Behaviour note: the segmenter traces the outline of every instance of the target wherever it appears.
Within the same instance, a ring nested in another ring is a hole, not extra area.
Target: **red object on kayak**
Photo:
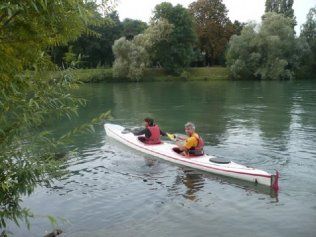
[[[279,178],[279,173],[277,170],[276,173],[273,179],[273,181],[272,185],[271,185],[274,191],[277,192],[278,192],[279,188],[278,182]]]

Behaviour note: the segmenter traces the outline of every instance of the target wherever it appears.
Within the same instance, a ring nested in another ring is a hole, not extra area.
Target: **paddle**
[[[186,139],[187,137],[185,135],[181,134],[177,134],[177,135],[170,133],[166,133],[168,138],[173,141],[177,141],[180,140],[182,141]]]
[[[170,133],[166,133],[167,136],[170,140],[175,141],[176,140],[176,136],[175,135]]]

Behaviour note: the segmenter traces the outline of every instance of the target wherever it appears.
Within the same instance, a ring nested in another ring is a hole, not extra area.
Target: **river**
[[[87,106],[81,110],[79,118],[72,121],[63,121],[55,126],[62,132],[66,132],[70,127],[84,123],[100,113],[111,109],[113,117],[110,122],[130,127],[143,125],[142,118],[149,116],[154,117],[164,131],[183,133],[183,125],[188,121],[195,122],[198,131],[203,137],[206,143],[205,152],[274,173],[277,169],[281,174],[279,182],[280,190],[277,196],[252,184],[203,173],[185,168],[138,153],[114,141],[106,136],[102,125],[96,126],[95,133],[85,135],[75,140],[73,147],[78,150],[70,156],[67,165],[68,174],[50,187],[38,187],[32,195],[24,198],[23,206],[30,208],[36,215],[31,221],[31,230],[9,226],[15,236],[40,236],[53,228],[45,216],[50,215],[58,218],[59,227],[65,232],[64,236],[75,237],[100,236],[163,237],[242,236],[315,237],[316,231],[316,82],[308,81],[267,82],[253,81],[205,81],[195,82],[112,83],[85,84],[76,93],[88,100]]]

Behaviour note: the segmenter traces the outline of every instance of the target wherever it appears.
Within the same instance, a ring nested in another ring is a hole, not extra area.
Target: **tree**
[[[122,25],[119,19],[118,13],[114,11],[107,14],[103,17],[98,11],[97,5],[93,4],[92,11],[95,19],[98,19],[99,24],[95,25],[89,25],[88,27],[92,33],[82,35],[77,39],[73,41],[68,43],[66,47],[64,46],[55,46],[50,49],[49,54],[52,56],[53,62],[60,66],[68,65],[66,61],[65,62],[66,55],[73,54],[75,59],[76,58],[80,57],[81,59],[80,63],[77,63],[76,67],[83,68],[94,68],[98,66],[112,66],[114,60],[114,56],[112,51],[112,47],[114,40],[122,36]]]
[[[229,42],[229,46],[226,55],[226,62],[231,72],[233,78],[240,79],[247,78],[245,79],[252,78],[255,76],[256,69],[260,66],[260,59],[261,55],[258,51],[256,43],[257,34],[255,31],[255,27],[256,25],[252,23],[245,26],[241,32],[241,36],[233,35]]]
[[[235,20],[233,24],[234,28],[235,34],[240,35],[242,30],[245,25],[245,23],[240,22],[237,20]]]
[[[229,43],[229,46],[226,54],[227,64],[234,78],[247,78],[268,79],[290,79],[294,77],[295,70],[299,67],[300,59],[305,52],[305,45],[296,41],[294,31],[292,27],[293,22],[291,18],[287,18],[282,15],[274,13],[267,13],[258,32],[256,32],[256,24],[251,24],[243,28],[240,36],[233,36]]]
[[[292,27],[293,25],[293,29],[297,23],[296,22],[294,14],[293,6],[294,0],[266,0],[265,5],[265,13],[272,12],[279,13],[277,14],[282,14],[286,17],[290,18],[293,20]]]
[[[306,57],[303,58],[303,66],[301,70],[301,74],[302,73],[304,77],[315,77],[316,75],[316,7],[314,7],[310,9],[305,23],[302,25],[300,37],[301,40],[306,40],[306,41],[310,49]]]
[[[104,66],[112,66],[114,61],[114,55],[112,50],[112,46],[115,40],[123,36],[127,38],[131,37],[132,38],[136,35],[144,32],[147,27],[146,23],[139,20],[126,19],[122,22],[120,22],[118,14],[115,10],[103,18],[97,12],[96,14],[102,22],[102,24],[95,26],[91,26],[91,29],[99,35],[83,35],[74,42],[69,44],[73,47],[73,51],[78,55],[85,55],[85,61],[79,67],[86,67],[93,68],[101,65]]]
[[[127,38],[132,38],[135,36],[144,32],[148,26],[146,25],[148,24],[139,20],[135,20],[127,18],[122,22],[122,31],[123,31],[121,36],[125,36]]]
[[[232,35],[237,33],[238,28],[240,27],[240,23],[236,21],[236,25],[232,24],[227,15],[228,10],[221,0],[198,0],[189,5],[189,10],[193,17],[195,21],[196,27],[196,31],[198,36],[199,42],[199,47],[205,55],[205,60],[207,65],[219,64],[221,56],[223,55],[227,44],[229,40]]]
[[[76,41],[69,43],[69,47],[72,47],[73,51],[77,56],[80,55],[84,57],[83,61],[79,67],[83,67],[94,68],[98,66],[112,66],[114,60],[114,56],[112,50],[112,46],[115,40],[122,35],[122,26],[117,12],[115,11],[108,14],[104,17],[101,17],[100,13],[98,13],[96,7],[95,12],[95,17],[98,18],[101,23],[102,24],[89,26],[92,31],[97,34],[84,35],[80,36]]]
[[[17,222],[32,215],[28,210],[20,206],[21,195],[30,194],[35,186],[50,183],[53,177],[60,174],[59,162],[54,159],[56,151],[71,134],[67,134],[59,139],[54,137],[45,129],[46,125],[54,119],[77,114],[78,107],[84,104],[83,100],[70,95],[70,89],[78,84],[68,74],[54,79],[48,77],[48,71],[56,69],[45,52],[48,47],[59,45],[64,45],[71,40],[74,40],[88,30],[86,25],[98,23],[92,17],[91,5],[82,0],[67,0],[51,1],[31,0],[17,1],[8,0],[0,2],[0,134],[0,227],[4,228],[8,219]],[[81,129],[91,129],[90,125],[85,125]],[[101,4],[105,7],[106,0]]]
[[[281,3],[280,9],[280,13],[284,14],[284,16],[292,19],[295,20],[293,5],[294,4],[294,0],[282,0]],[[296,22],[295,23],[296,25]]]
[[[146,23],[138,20],[126,19],[122,22],[120,22],[117,11],[113,11],[102,16],[100,13],[96,4],[90,3],[94,19],[98,19],[99,24],[93,24],[88,26],[91,33],[82,35],[77,39],[68,43],[66,47],[62,46],[52,47],[49,52],[54,62],[60,66],[66,66],[70,64],[65,61],[68,55],[73,55],[74,58],[80,58],[80,62],[76,64],[76,68],[94,68],[100,66],[112,66],[114,61],[114,57],[112,49],[115,40],[123,36],[131,40],[136,35],[144,32],[144,30],[148,27]]]
[[[185,67],[189,66],[194,56],[193,49],[196,42],[196,33],[195,35],[193,20],[188,11],[180,5],[172,6],[172,3],[163,2],[155,7],[154,11],[154,15],[152,19],[153,22],[157,21],[161,19],[166,19],[169,23],[173,25],[173,30],[168,39],[157,42],[153,47],[151,53],[151,58],[152,62],[156,65],[160,65],[169,71],[173,73],[178,74],[182,72]]]
[[[314,43],[316,39],[316,7],[314,7],[310,9],[308,15],[307,13],[306,21],[302,26],[301,35],[299,35],[305,37],[309,44],[312,43]]]
[[[266,14],[268,12],[274,12],[279,13],[280,9],[280,0],[266,0],[265,5],[265,10]]]
[[[113,68],[113,73],[114,77],[129,78],[133,80],[139,80],[143,75],[145,68],[149,65],[150,59],[150,53],[155,45],[160,42],[168,38],[172,31],[174,27],[166,20],[159,20],[161,21],[154,22],[147,28],[143,34],[139,34],[131,39],[126,39],[124,36],[114,42],[113,50],[115,57]]]

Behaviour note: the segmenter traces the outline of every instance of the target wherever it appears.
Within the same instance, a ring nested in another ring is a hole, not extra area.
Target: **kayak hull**
[[[173,151],[172,149],[176,145],[166,142],[161,143],[153,145],[145,144],[138,140],[137,136],[130,132],[123,132],[125,128],[119,125],[113,124],[103,124],[107,135],[112,138],[134,149],[161,159],[174,163],[195,169],[200,170],[211,173],[247,181],[264,185],[275,189],[276,191],[278,188],[278,173],[275,175],[270,174],[267,172],[257,169],[238,164],[232,161],[223,164],[210,161],[211,160],[217,158],[210,155],[206,155],[190,158],[185,157]]]

